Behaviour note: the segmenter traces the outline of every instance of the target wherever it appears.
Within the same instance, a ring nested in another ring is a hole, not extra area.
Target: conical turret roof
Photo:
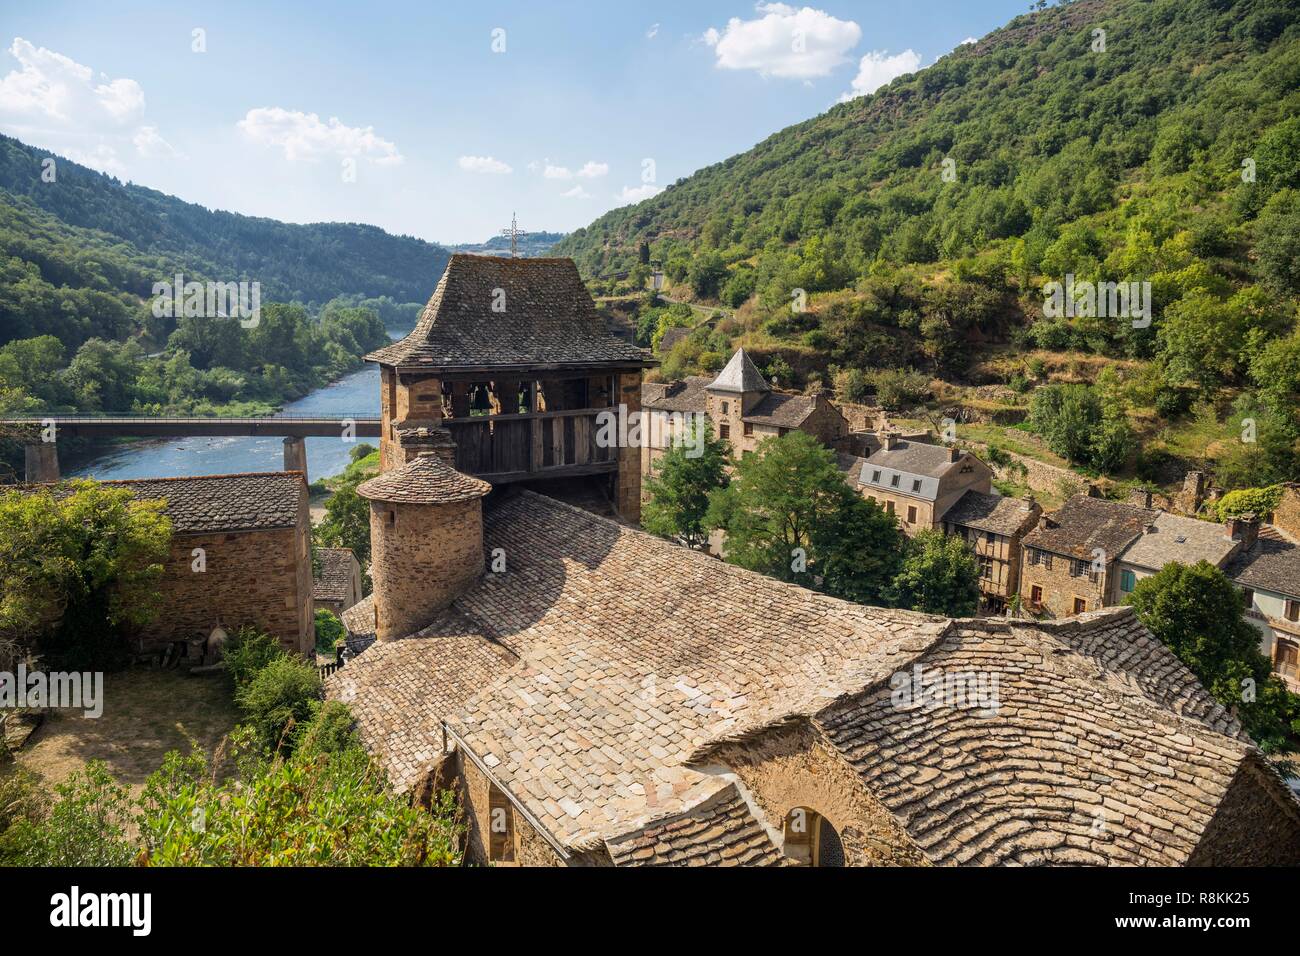
[[[740,348],[735,353],[719,375],[707,388],[711,390],[735,392],[739,393],[770,392],[771,388],[744,349]]]
[[[357,493],[365,499],[397,503],[422,504],[442,504],[469,500],[485,496],[493,489],[489,483],[460,472],[433,455],[423,455],[400,467],[371,479],[358,486]]]

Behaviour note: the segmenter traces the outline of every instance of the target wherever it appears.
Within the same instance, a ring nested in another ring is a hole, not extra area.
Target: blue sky
[[[117,175],[207,206],[298,222],[350,220],[443,242],[481,241],[507,225],[514,209],[524,229],[567,231],[737,152],[850,96],[932,62],[968,38],[978,38],[1028,8],[1027,0],[818,1],[809,7],[738,0],[648,4],[617,2],[339,2],[43,2],[7,5],[0,23],[0,130]]]

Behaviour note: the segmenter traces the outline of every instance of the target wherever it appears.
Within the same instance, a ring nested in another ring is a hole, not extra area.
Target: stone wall
[[[620,517],[633,524],[639,524],[641,515],[642,447],[619,447],[618,452],[618,465],[615,498],[615,507]],[[619,376],[618,393],[618,403],[625,405],[630,419],[631,413],[641,411],[642,371],[624,373]]]
[[[1300,541],[1300,484],[1294,483],[1288,483],[1283,486],[1283,493],[1278,505],[1274,510],[1272,524]]]
[[[245,625],[254,626],[277,638],[286,651],[310,655],[314,646],[314,636],[311,568],[304,524],[298,528],[173,536],[161,583],[162,603],[155,620],[139,634],[136,651],[158,650],[172,642],[207,636],[218,623],[231,633]],[[202,549],[204,571],[195,571],[195,549]]]
[[[871,794],[854,771],[826,744],[819,733],[806,721],[795,726],[776,729],[756,738],[710,751],[709,762],[734,772],[762,810],[768,824],[779,832],[791,810],[801,807],[814,811],[834,826],[843,844],[846,866],[912,866],[929,864],[918,847],[911,841],[892,814]]]
[[[1056,554],[1051,555],[1052,567],[1048,568],[1045,563],[1033,564],[1030,559],[1029,549],[1022,546],[1020,594],[1026,611],[1032,611],[1031,602],[1032,589],[1036,584],[1043,589],[1041,618],[1057,618],[1075,615],[1074,602],[1076,597],[1086,601],[1085,611],[1099,610],[1106,605],[1107,582],[1114,563],[1107,565],[1106,571],[1099,573],[1095,582],[1087,575],[1075,576],[1071,575],[1072,558]]]
[[[1069,494],[1082,492],[1086,486],[1088,479],[1066,468],[1052,465],[999,447],[1013,461],[1024,467],[1024,474],[1017,468],[1010,468],[989,462],[995,478],[1024,485],[1034,492],[1060,498],[1069,497],[1062,486],[1074,489]],[[988,444],[981,442],[968,442],[981,458],[987,462]]]
[[[372,580],[375,599],[377,636],[380,641],[400,639],[424,627],[483,573],[482,499],[435,505],[371,501]]]
[[[1253,759],[1248,759],[1242,765],[1188,861],[1188,866],[1294,866],[1300,858],[1300,814],[1294,801],[1278,791],[1283,785],[1277,780],[1267,781],[1268,769],[1255,765]]]

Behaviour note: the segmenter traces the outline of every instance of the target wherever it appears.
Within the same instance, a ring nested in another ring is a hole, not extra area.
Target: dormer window
[[[913,479],[912,492],[921,492],[922,481],[919,479]]]
[[[896,474],[891,476],[891,487],[895,488],[899,487],[900,481],[900,475]]]
[[[879,484],[881,480],[881,470],[873,470],[871,482]]]

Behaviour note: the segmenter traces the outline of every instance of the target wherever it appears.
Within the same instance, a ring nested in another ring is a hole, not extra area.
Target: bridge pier
[[[51,441],[25,445],[25,480],[29,483],[40,483],[57,482],[60,477],[56,443]]]
[[[284,471],[300,471],[303,475],[305,481],[309,482],[307,475],[307,460],[305,439],[301,437],[286,437],[283,441]]]

